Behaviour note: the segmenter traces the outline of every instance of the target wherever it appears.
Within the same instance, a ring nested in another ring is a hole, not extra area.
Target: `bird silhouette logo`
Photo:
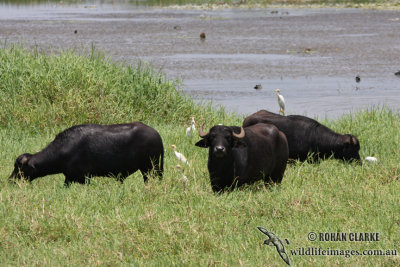
[[[263,244],[271,246],[275,246],[278,253],[282,259],[286,264],[290,266],[290,260],[287,254],[283,243],[282,240],[277,237],[274,233],[270,232],[266,229],[261,227],[257,227],[259,231],[268,236],[268,239],[265,240]],[[288,239],[284,239],[285,243],[288,244],[290,244],[289,243]]]

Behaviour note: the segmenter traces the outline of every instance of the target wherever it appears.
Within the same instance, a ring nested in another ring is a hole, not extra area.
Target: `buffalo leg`
[[[150,169],[145,169],[147,170],[143,169],[140,169],[141,172],[145,183],[147,183],[148,179],[148,176]]]
[[[122,185],[125,179],[125,177],[121,177],[119,174],[116,178],[116,180],[120,182]]]
[[[155,172],[159,179],[162,179],[163,171],[164,170],[160,167],[158,163],[156,163],[154,167]]]
[[[148,179],[149,174],[153,173],[151,172],[153,171],[161,180],[163,171],[162,165],[159,164],[158,160],[152,160],[146,164],[147,165],[139,169],[141,172],[143,176],[144,182],[146,183]]]
[[[286,167],[286,163],[281,166],[275,168],[275,169],[270,176],[271,177],[265,177],[269,179],[267,180],[264,181],[270,183],[268,184],[277,183],[281,183]]]
[[[211,178],[211,186],[214,193],[221,193],[225,191],[230,191],[235,187],[236,183],[236,181],[233,182],[228,184],[229,183],[225,183],[218,180],[214,179]]]
[[[126,178],[127,177],[128,177],[130,173],[125,173],[123,174],[122,173],[118,174],[116,177],[115,175],[116,180],[120,182],[122,185],[123,183]]]
[[[151,161],[147,167],[148,168],[147,171],[148,172],[152,170],[154,171],[155,175],[157,175],[159,179],[162,179],[163,171],[163,156],[159,157],[161,158],[152,158]]]
[[[275,184],[274,180],[270,177],[272,176],[268,176],[264,178],[264,183],[265,187],[269,188],[271,186]]]
[[[66,176],[65,179],[64,184],[67,188],[68,187],[70,186],[72,182],[76,182],[81,184],[85,184],[86,180],[84,176],[76,177],[77,176],[72,177],[70,176]]]
[[[70,178],[66,177],[64,182],[64,186],[67,187],[69,187],[72,182],[73,182]]]

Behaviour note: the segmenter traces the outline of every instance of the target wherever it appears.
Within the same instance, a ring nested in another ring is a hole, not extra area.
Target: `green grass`
[[[261,226],[290,241],[287,250],[303,247],[362,250],[369,249],[399,249],[400,241],[400,150],[400,115],[384,108],[373,108],[333,121],[323,121],[330,127],[339,132],[356,134],[360,140],[362,157],[373,155],[380,161],[375,164],[345,164],[336,160],[329,160],[314,164],[296,162],[288,167],[281,185],[267,189],[260,183],[221,195],[211,193],[207,168],[207,151],[193,146],[199,137],[186,138],[184,130],[189,124],[191,115],[209,120],[208,127],[218,122],[240,125],[242,118],[198,106],[181,96],[174,84],[146,67],[127,67],[110,61],[96,53],[81,57],[72,52],[46,56],[38,52],[29,52],[19,46],[0,49],[0,144],[0,266],[131,266],[165,266],[169,265],[190,266],[285,266],[274,247],[261,245],[266,237],[255,228]],[[74,124],[91,122],[100,123],[128,122],[142,119],[161,133],[166,151],[164,180],[152,179],[145,185],[140,173],[133,174],[122,184],[113,179],[97,177],[88,185],[75,184],[68,188],[63,187],[63,175],[55,175],[39,178],[30,184],[22,181],[11,185],[7,179],[13,168],[13,162],[18,155],[25,152],[36,152],[52,141],[56,133]],[[340,256],[290,256],[291,261],[297,266],[398,266],[400,256],[355,256],[347,258]],[[380,242],[313,242],[306,240],[309,232],[339,232],[380,232]],[[189,180],[188,187],[184,191],[180,173],[173,167],[178,163],[169,147],[172,143],[190,159],[191,167],[185,167],[184,171]],[[168,100],[179,104],[176,108]]]
[[[80,56],[72,51],[63,52],[59,55],[52,54],[48,56],[38,51],[28,53],[23,47],[12,46],[0,50],[0,119],[0,127],[22,127],[27,126],[40,130],[47,129],[61,125],[63,127],[85,122],[102,123],[115,123],[138,120],[168,123],[172,122],[181,123],[194,116],[209,120],[214,120],[217,114],[208,107],[204,109],[194,105],[193,101],[182,96],[176,89],[177,82],[169,81],[160,73],[156,73],[148,66],[140,65],[132,67],[113,62],[108,58],[92,49],[87,57]],[[219,114],[225,114],[222,109]]]

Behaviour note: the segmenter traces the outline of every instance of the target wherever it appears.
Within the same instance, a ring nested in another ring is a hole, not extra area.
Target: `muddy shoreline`
[[[179,79],[183,81],[182,91],[198,101],[210,100],[217,105],[221,104],[229,110],[243,114],[249,114],[263,108],[276,112],[278,108],[273,90],[279,87],[286,100],[288,113],[333,118],[368,107],[384,105],[396,110],[400,109],[400,79],[393,74],[400,69],[400,47],[397,30],[400,25],[400,12],[359,9],[294,9],[290,8],[199,10],[183,10],[159,8],[139,8],[135,6],[113,5],[84,6],[80,5],[61,6],[55,5],[44,5],[29,7],[0,6],[0,41],[10,43],[19,42],[45,50],[73,49],[80,50],[93,46],[107,53],[115,60],[120,60],[133,65],[140,60],[151,63],[154,68],[163,72],[171,79]],[[263,89],[258,91],[252,88],[257,84],[262,84]],[[205,41],[198,38],[202,31],[207,35]],[[361,81],[356,84],[355,75],[361,76]]]

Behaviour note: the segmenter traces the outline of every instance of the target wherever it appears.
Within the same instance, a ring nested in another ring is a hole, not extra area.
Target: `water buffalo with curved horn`
[[[140,122],[134,122],[126,124],[103,125],[87,124],[74,126],[58,134],[50,144],[38,153],[32,154],[26,153],[21,155],[16,159],[13,171],[9,179],[18,178],[24,178],[31,181],[37,178],[52,174],[63,173],[65,176],[65,186],[73,182],[85,183],[85,177],[98,176],[117,176],[121,181],[128,176],[138,170],[141,170],[145,183],[150,171],[154,170],[157,175],[161,178],[163,170],[163,160],[164,152],[162,140],[160,136],[156,130]]]
[[[246,127],[260,123],[266,123],[274,125],[286,135],[289,147],[289,158],[303,161],[308,158],[309,153],[312,153],[312,157],[315,159],[326,158],[332,156],[337,159],[353,161],[355,160],[361,163],[359,152],[360,148],[360,144],[358,140],[355,136],[348,134],[340,134],[333,131],[327,127],[312,119],[304,116],[298,115],[283,116],[265,110],[261,110],[245,118],[243,123],[243,127]]]
[[[277,183],[281,182],[286,167],[288,156],[288,147],[285,135],[274,126],[263,123],[244,128],[233,126],[224,126],[220,125],[212,127],[208,133],[203,133],[203,126],[199,130],[199,134],[202,139],[194,145],[204,148],[209,148],[208,167],[212,189],[216,192],[222,191],[246,184],[250,184],[262,179],[266,184]]]

